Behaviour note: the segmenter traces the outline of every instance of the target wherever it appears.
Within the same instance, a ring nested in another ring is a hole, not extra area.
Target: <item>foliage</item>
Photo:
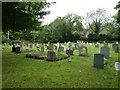
[[[66,41],[74,41],[78,39],[79,39],[79,34],[82,29],[83,31],[83,26],[82,24],[81,17],[75,14],[67,14],[66,16],[62,17],[58,17],[51,23],[47,26],[46,31],[46,38],[47,36],[50,41],[51,39],[51,42],[55,42],[57,41],[61,42]]]
[[[117,17],[117,23],[120,23],[120,1],[119,1],[115,8],[116,9],[118,10]]]
[[[87,15],[84,17],[83,17],[85,24],[86,22],[87,28],[89,28],[91,31],[90,32],[97,35],[96,36],[100,35],[98,34],[103,30],[103,26],[107,21],[108,23],[109,18],[107,14],[107,11],[104,9],[99,9],[101,8],[97,9],[96,11],[92,11],[85,14]]]

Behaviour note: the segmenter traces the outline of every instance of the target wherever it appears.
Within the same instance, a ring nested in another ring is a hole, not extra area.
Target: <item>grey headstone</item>
[[[115,53],[119,53],[119,45],[115,43],[114,44],[113,42],[112,47],[115,52]]]
[[[105,58],[109,58],[110,56],[110,51],[109,47],[105,46],[101,47],[100,53],[104,55]]]
[[[88,51],[87,47],[86,47],[82,45],[83,46],[80,46],[78,50],[79,50],[79,55],[82,56],[88,56]],[[84,49],[85,49],[85,50],[84,51]]]

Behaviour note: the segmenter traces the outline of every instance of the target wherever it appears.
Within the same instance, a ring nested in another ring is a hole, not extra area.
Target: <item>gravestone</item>
[[[113,42],[112,47],[115,53],[119,53],[119,45],[115,43],[114,44]]]
[[[66,54],[69,56],[73,55],[73,50],[66,50]]]
[[[50,43],[52,44],[49,44],[48,49],[49,51],[53,51],[54,49],[54,44]]]
[[[105,67],[104,66],[104,55],[102,54],[94,54],[94,67],[101,68]]]
[[[58,52],[63,52],[64,51],[64,47],[60,46],[58,49]]]
[[[115,62],[115,69],[118,71],[120,71],[120,62]]]
[[[72,45],[72,43],[70,41],[68,44],[69,49],[71,49]]]
[[[47,60],[50,61],[56,61],[56,53],[53,51],[48,51],[47,56]]]
[[[78,49],[79,48],[79,44],[77,43],[75,43],[75,49]]]
[[[98,42],[94,44],[95,46],[95,47],[99,48],[99,43]]]
[[[79,50],[79,55],[82,56],[88,56],[88,51],[87,46],[86,48],[83,44],[82,46],[80,46],[78,50]],[[85,48],[85,52],[84,50]]]
[[[54,44],[54,49],[57,50],[57,46],[55,45]]]
[[[44,52],[44,45],[42,45],[41,48],[41,52]]]
[[[105,44],[105,46],[101,47],[100,53],[103,54],[105,58],[109,58],[110,56],[110,51],[109,46],[108,48]]]
[[[12,48],[12,52],[15,52],[16,48],[14,44],[13,44]]]
[[[20,53],[20,47],[16,47],[15,51],[16,53]]]

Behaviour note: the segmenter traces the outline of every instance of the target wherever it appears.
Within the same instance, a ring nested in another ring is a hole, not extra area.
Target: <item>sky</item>
[[[74,13],[80,15],[78,16],[83,16],[88,12],[95,10],[98,8],[103,8],[107,10],[108,14],[109,15],[113,15],[117,13],[117,9],[116,11],[114,8],[120,0],[51,0],[47,0],[47,2],[54,2],[54,1],[57,3],[55,4],[50,6],[50,8],[46,10],[50,10],[51,13],[49,15],[45,16],[45,19],[43,21],[44,24],[48,24],[53,21],[59,16],[63,17],[64,16],[68,14],[69,13]]]

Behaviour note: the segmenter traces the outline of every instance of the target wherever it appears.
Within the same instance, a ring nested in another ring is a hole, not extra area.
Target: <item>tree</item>
[[[51,23],[47,26],[48,36],[49,34],[48,38],[49,36],[50,40],[55,41],[62,41],[60,42],[69,41],[74,41],[78,39],[79,37],[79,33],[82,29],[83,31],[83,25],[82,24],[81,17],[75,14],[67,14],[66,16],[62,17],[58,17]]]
[[[26,32],[27,30],[28,34],[29,34],[31,30],[38,30],[41,26],[42,22],[38,20],[45,18],[43,17],[51,12],[49,11],[45,11],[44,9],[49,7],[52,3],[44,2],[2,2],[2,29],[4,33],[8,33],[8,31],[11,32],[19,32],[21,31]]]
[[[120,1],[119,1],[115,8],[117,11],[118,9],[117,18],[117,23],[120,23]]]
[[[96,11],[92,11],[87,13],[86,15],[87,16],[82,18],[86,21],[84,21],[87,26],[87,28],[89,28],[91,33],[95,34],[97,37],[101,31],[105,29],[102,29],[105,27],[103,27],[106,22],[108,22],[109,18],[108,14],[107,16],[107,11],[104,9],[97,9]]]

